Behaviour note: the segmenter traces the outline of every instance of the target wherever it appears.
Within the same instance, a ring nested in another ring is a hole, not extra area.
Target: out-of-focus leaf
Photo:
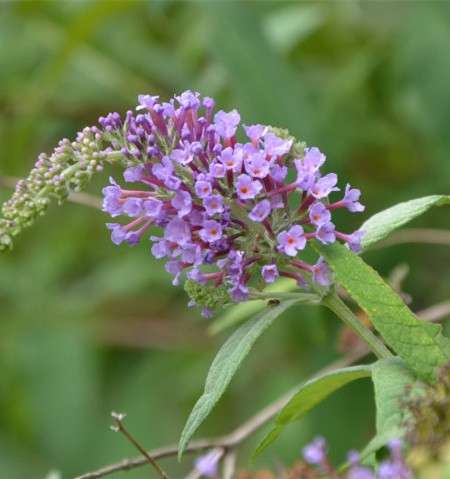
[[[418,319],[405,304],[396,292],[384,282],[377,272],[368,265],[358,256],[341,244],[323,245],[316,243],[315,248],[327,261],[335,273],[337,283],[343,286],[357,303],[368,315],[375,328],[379,331],[387,343],[422,379],[431,380],[435,378],[436,368],[444,363],[450,356],[450,341],[442,335],[440,325],[432,324]]]
[[[357,379],[371,376],[371,365],[367,366],[357,366],[340,369],[321,375],[306,382],[281,411],[275,420],[275,423],[272,429],[264,438],[254,453],[258,455],[276,440],[287,425],[302,418],[305,414],[335,391],[347,384]]]
[[[204,4],[208,9],[210,21],[214,28],[210,44],[214,55],[226,68],[239,104],[239,108],[243,115],[244,122],[266,123],[289,129],[292,134],[306,137],[313,128],[314,118],[309,114],[313,111],[308,102],[305,83],[301,84],[301,77],[273,50],[263,34],[261,26],[261,18],[258,11],[258,4],[230,2],[209,2]]]
[[[272,12],[265,17],[263,25],[264,31],[271,42],[275,47],[281,51],[288,51],[296,44],[308,36],[323,24],[325,15],[321,7],[317,5],[305,5],[293,4],[276,12]]]
[[[62,479],[62,478],[61,474],[57,471],[50,471],[48,475],[44,478],[47,479]]]
[[[232,334],[219,351],[210,367],[205,384],[204,392],[195,405],[187,421],[180,438],[178,456],[181,457],[186,447],[194,433],[209,414],[224,392],[241,363],[261,334],[272,324],[275,319],[296,302],[295,300],[292,300],[283,302],[276,306],[272,306],[244,324]]]
[[[450,204],[450,195],[434,195],[416,199],[401,203],[380,212],[374,215],[362,224],[361,229],[364,233],[362,240],[362,247],[366,249],[387,236],[392,232],[407,223],[426,212],[433,206],[441,206]]]

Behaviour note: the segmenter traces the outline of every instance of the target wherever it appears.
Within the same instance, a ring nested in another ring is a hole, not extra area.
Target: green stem
[[[292,299],[302,303],[319,304],[321,298],[317,294],[309,293],[282,292],[266,292],[252,291],[250,295],[250,299],[266,300],[270,300],[274,299],[283,301]]]
[[[351,310],[347,306],[337,295],[336,293],[331,293],[323,298],[322,303],[324,305],[334,312],[344,323],[355,331],[368,345],[378,358],[387,358],[392,357],[392,354],[380,339],[361,323]]]

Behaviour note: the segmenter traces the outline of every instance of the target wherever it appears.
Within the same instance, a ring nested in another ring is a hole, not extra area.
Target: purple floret
[[[306,244],[306,239],[304,235],[304,231],[300,224],[292,227],[287,231],[283,231],[277,236],[279,247],[279,249],[289,256],[296,256],[298,251],[304,249]]]
[[[303,448],[302,453],[304,458],[306,462],[312,465],[320,465],[324,464],[327,458],[327,453],[326,442],[323,437],[317,437],[310,443]]]
[[[271,211],[271,204],[269,200],[265,199],[256,204],[249,214],[249,218],[253,221],[257,222],[261,222],[265,220],[269,215]]]

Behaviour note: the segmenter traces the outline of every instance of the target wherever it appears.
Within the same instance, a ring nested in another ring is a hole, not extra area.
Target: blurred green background
[[[311,145],[318,145],[328,156],[328,169],[362,189],[367,210],[360,218],[343,214],[344,229],[354,229],[369,215],[397,201],[450,190],[450,2],[195,2],[73,1],[45,2],[1,1],[0,6],[0,175],[24,176],[32,166],[39,151],[50,151],[61,137],[74,137],[76,131],[108,111],[122,112],[134,106],[139,93],[162,94],[165,98],[189,88],[217,98],[219,108],[238,107],[245,123],[260,122],[285,127]],[[128,413],[127,425],[148,449],[176,441],[192,404],[201,391],[208,366],[227,333],[211,339],[206,333],[207,322],[188,309],[182,288],[173,288],[161,264],[153,260],[146,245],[131,249],[111,245],[103,213],[73,203],[56,208],[19,238],[13,252],[0,256],[0,477],[7,479],[43,478],[54,468],[66,478],[136,453],[122,437],[109,431],[111,409]],[[336,356],[337,319],[319,309],[299,307],[286,314],[257,345],[216,410],[199,432],[203,436],[226,432]],[[253,465],[247,466],[248,454],[260,435],[243,448],[239,458],[243,467],[271,466],[295,461],[303,444],[319,432],[329,439],[334,457],[341,460],[347,448],[363,446],[373,432],[373,406],[370,383],[361,381],[345,388],[297,425]],[[401,245],[368,253],[365,258],[384,275],[403,262],[411,267],[404,287],[413,297],[414,310],[450,298],[450,249],[443,246]],[[448,208],[428,213],[416,226],[449,228]],[[177,478],[192,465],[189,457],[179,467],[173,460],[163,463]],[[131,479],[152,477],[149,468],[113,477]],[[108,171],[89,190],[96,194],[114,171]],[[4,200],[9,192],[2,188],[0,195]]]

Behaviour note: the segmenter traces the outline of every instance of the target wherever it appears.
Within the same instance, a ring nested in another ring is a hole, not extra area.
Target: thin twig
[[[425,320],[425,321],[436,322],[446,318],[450,316],[450,301],[446,301],[431,306],[416,313],[419,318]]]
[[[236,468],[236,453],[235,451],[231,451],[227,454],[226,454],[223,460],[223,479],[233,479],[234,477],[235,472]]]
[[[450,245],[450,231],[446,230],[423,228],[406,228],[392,233],[389,237],[377,243],[370,248],[373,249],[378,249],[390,246],[407,243],[419,243],[443,245]]]
[[[112,426],[113,431],[122,433],[143,455],[148,463],[155,469],[162,479],[170,479],[168,475],[165,472],[159,465],[152,456],[148,454],[148,453],[127,429],[123,424],[124,414],[112,413],[112,416],[115,422],[115,426]]]
[[[225,451],[231,450],[248,438],[265,424],[275,417],[297,391],[299,386],[297,386],[263,409],[229,434],[216,438],[193,441],[186,448],[185,453],[195,453],[215,448],[221,448]],[[143,465],[149,461],[145,456],[132,459],[126,459],[122,461],[82,475],[74,479],[96,479],[121,471],[127,471]],[[351,365],[365,356],[369,351],[364,347],[345,356],[331,363],[316,374],[322,374],[328,371]],[[153,450],[146,453],[155,460],[166,457],[175,456],[178,452],[178,446],[174,445]]]

